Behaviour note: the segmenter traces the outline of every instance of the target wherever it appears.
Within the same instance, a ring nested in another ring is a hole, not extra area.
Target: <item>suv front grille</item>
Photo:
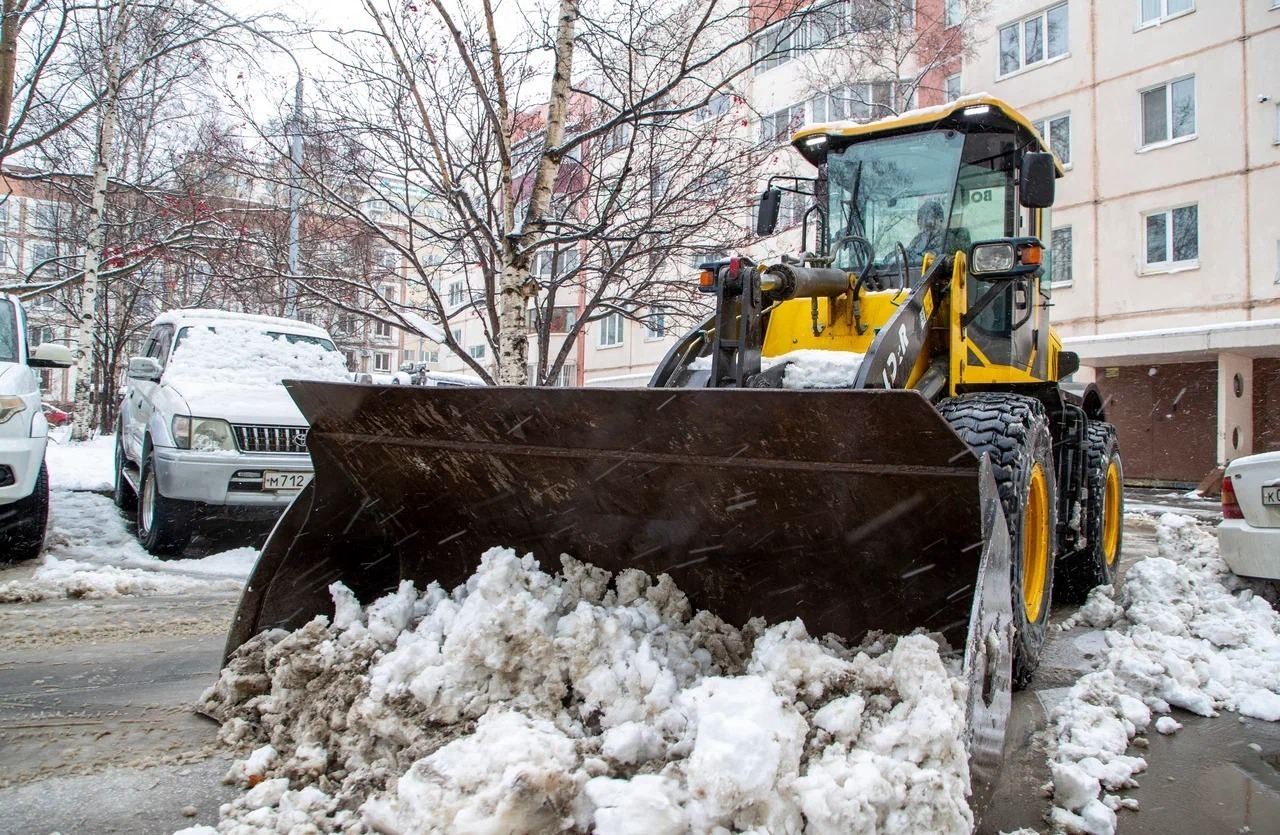
[[[234,425],[235,438],[240,451],[248,453],[262,452],[275,453],[307,453],[307,427]]]

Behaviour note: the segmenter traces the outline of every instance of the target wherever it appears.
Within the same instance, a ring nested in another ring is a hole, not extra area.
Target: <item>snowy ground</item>
[[[81,445],[51,445],[52,521],[45,559],[0,572],[0,665],[0,788],[0,812],[17,814],[14,832],[48,832],[40,804],[53,805],[61,832],[106,831],[82,799],[107,786],[133,786],[139,808],[165,797],[148,833],[181,828],[179,808],[198,809],[199,832],[371,831],[714,831],[968,831],[964,760],[957,746],[963,688],[925,635],[850,649],[808,637],[794,624],[755,624],[740,630],[688,610],[671,586],[628,573],[607,586],[594,572],[575,566],[568,578],[547,574],[509,552],[494,552],[466,588],[411,590],[362,606],[338,587],[338,618],[254,641],[206,702],[225,717],[220,747],[191,715],[196,682],[212,680],[229,610],[253,560],[254,550],[207,548],[204,556],[162,562],[143,553],[109,497],[86,491],[110,488],[112,438]],[[1011,757],[1039,757],[1037,770],[1006,769],[1012,792],[1024,800],[1001,830],[1170,833],[1196,816],[1196,832],[1277,831],[1280,785],[1267,758],[1280,762],[1280,732],[1255,730],[1280,718],[1280,652],[1273,588],[1234,579],[1217,557],[1210,502],[1192,502],[1196,520],[1156,514],[1170,505],[1149,496],[1131,504],[1130,523],[1152,532],[1154,543],[1128,570],[1119,595],[1098,595],[1050,637],[1050,653],[1085,648],[1066,666],[1049,659],[1033,684],[1047,712]],[[230,798],[205,763],[229,751],[239,755],[228,776],[240,793]],[[125,821],[132,801],[102,795],[102,816],[114,804]],[[172,687],[158,685],[179,658],[185,671]],[[1241,814],[1212,817],[1212,806],[1239,804]],[[1201,820],[1237,821],[1219,831]],[[202,797],[228,800],[218,813]],[[92,710],[92,692],[111,692]]]
[[[6,579],[16,573],[20,576],[0,582],[0,603],[27,602],[62,597],[95,599],[125,595],[179,594],[198,591],[234,591],[241,588],[256,558],[256,550],[250,547],[235,548],[191,559],[161,560],[146,553],[136,540],[124,516],[109,497],[100,493],[112,487],[114,437],[104,436],[82,444],[71,444],[60,431],[50,443],[46,458],[51,482],[50,518],[43,561],[31,571],[5,571]]]

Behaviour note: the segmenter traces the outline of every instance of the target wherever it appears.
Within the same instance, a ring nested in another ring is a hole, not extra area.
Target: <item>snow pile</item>
[[[865,355],[853,352],[812,349],[803,349],[772,357],[761,357],[761,371],[785,364],[783,387],[793,389],[830,388],[848,388],[853,386]],[[711,370],[712,358],[708,356],[694,359],[689,366],[691,370]]]
[[[1268,721],[1280,721],[1280,617],[1259,593],[1263,586],[1234,577],[1219,557],[1216,537],[1189,517],[1166,513],[1157,526],[1159,556],[1142,560],[1129,569],[1119,603],[1110,599],[1111,587],[1096,588],[1077,618],[1098,627],[1110,626],[1101,669],[1081,677],[1051,716],[1055,741],[1049,757],[1054,783],[1053,824],[1069,832],[1114,833],[1117,808],[1136,808],[1136,802],[1107,793],[1132,785],[1132,777],[1147,767],[1144,758],[1127,755],[1130,740],[1151,725],[1153,714],[1167,714],[1175,707],[1208,717],[1224,709]],[[1155,721],[1158,733],[1173,734],[1182,726],[1169,716]]]
[[[530,557],[495,548],[486,553],[476,574],[450,594],[434,583],[420,594],[410,583],[365,607],[341,584],[333,584],[334,623],[320,616],[294,633],[264,633],[242,647],[204,698],[204,710],[223,718],[222,740],[252,754],[235,764],[227,778],[252,788],[224,809],[219,831],[380,831],[673,833],[748,830],[776,833],[969,832],[973,822],[968,806],[963,683],[942,662],[936,642],[924,635],[879,639],[854,650],[808,637],[800,621],[733,628],[707,612],[694,612],[669,577],[627,570],[615,576],[565,557],[563,575],[550,576]]]
[[[282,335],[268,332],[262,326],[230,321],[218,324],[216,331],[202,327],[190,327],[176,349],[165,373],[165,382],[179,386],[206,386],[229,385],[257,388],[280,384],[284,379],[298,379],[349,382],[343,354],[303,340],[291,342]]]
[[[256,548],[237,548],[198,559],[161,560],[147,553],[125,526],[123,518],[111,499],[94,493],[57,491],[51,493],[50,518],[46,537],[44,562],[29,579],[15,580],[0,584],[0,603],[31,602],[53,598],[98,598],[131,595],[177,594],[198,591],[239,590],[257,560]]]
[[[102,435],[85,442],[76,443],[69,441],[70,431],[65,427],[51,430],[46,450],[46,463],[48,468],[51,490],[110,491],[114,485],[114,435]]]

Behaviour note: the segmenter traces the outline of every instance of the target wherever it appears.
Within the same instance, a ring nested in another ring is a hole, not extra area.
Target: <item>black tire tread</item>
[[[47,465],[42,462],[34,489],[29,496],[5,506],[0,506],[0,565],[26,561],[38,557],[42,551],[46,533],[50,499]]]
[[[1085,496],[1082,500],[1081,517],[1086,542],[1085,547],[1060,560],[1056,578],[1058,600],[1077,605],[1084,602],[1092,589],[1099,585],[1114,584],[1116,577],[1109,574],[1101,550],[1102,520],[1102,501],[1100,497],[1105,487],[1106,472],[1112,455],[1120,451],[1115,427],[1108,423],[1091,421],[1087,429],[1085,464]],[[1123,523],[1121,529],[1121,541],[1117,547],[1122,547]],[[1120,513],[1123,519],[1123,503]]]
[[[1024,498],[1021,492],[1021,468],[1037,441],[1048,451],[1041,463],[1046,467],[1050,493],[1050,552],[1044,613],[1039,624],[1020,629],[1015,644],[1013,675],[1015,688],[1026,688],[1039,662],[1039,654],[1046,635],[1053,594],[1054,556],[1056,552],[1056,485],[1048,418],[1042,403],[1033,397],[1000,392],[983,392],[943,400],[937,408],[954,430],[978,455],[989,455],[1006,519],[1010,526],[1011,560],[1011,594],[1014,599],[1014,609],[1020,623],[1024,620],[1021,613],[1021,530],[1015,530],[1014,520],[1022,519]]]

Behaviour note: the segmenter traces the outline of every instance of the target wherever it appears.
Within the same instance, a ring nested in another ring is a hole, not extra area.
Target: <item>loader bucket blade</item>
[[[811,635],[833,633],[857,643],[870,629],[902,634],[921,627],[941,633],[966,657],[971,735],[982,755],[974,760],[975,786],[988,766],[998,767],[1008,705],[1009,551],[1002,513],[991,474],[927,401],[914,391],[885,390],[452,388],[382,387],[291,381],[288,387],[312,427],[308,441],[316,475],[278,522],[253,572],[228,639],[227,655],[263,629],[299,627],[317,614],[334,614],[327,586],[340,579],[365,602],[395,588],[401,579],[453,588],[474,573],[485,550],[496,545],[534,553],[547,570],[557,570],[562,552],[615,573],[628,568],[671,575],[695,608],[707,609],[737,626],[758,615],[773,623],[801,617]]]
[[[812,635],[832,632],[856,642],[869,630],[904,632],[920,627],[946,634],[954,647],[964,647],[984,544],[977,458],[926,401],[914,392],[681,389],[427,388],[292,382],[287,385],[312,427],[308,442],[317,476],[282,518],[265,547],[241,606],[229,649],[264,628],[293,628],[332,608],[326,586],[340,579],[364,598],[394,589],[401,578],[452,587],[466,580],[492,545],[532,552],[553,571],[562,552],[614,572],[627,568],[670,574],[695,605],[738,625],[757,615],[774,622],[801,617]]]

